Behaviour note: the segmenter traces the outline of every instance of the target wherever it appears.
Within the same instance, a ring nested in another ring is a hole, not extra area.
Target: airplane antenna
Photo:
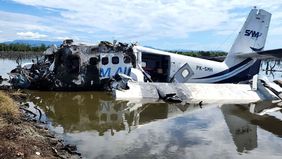
[[[225,38],[225,39],[221,44],[220,43],[216,49],[217,52],[220,48],[224,48],[223,47],[227,42],[228,40],[229,42],[230,38],[234,36],[235,34],[236,36],[236,33],[241,26],[241,24],[240,24],[235,28],[237,29],[233,30],[234,31],[230,34],[229,34],[227,38]],[[227,52],[229,51],[228,49]]]

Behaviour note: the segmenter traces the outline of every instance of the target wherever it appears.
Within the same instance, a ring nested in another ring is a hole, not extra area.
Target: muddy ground
[[[25,94],[18,91],[0,91],[0,159],[25,158],[81,158],[79,153],[76,151],[76,147],[71,145],[64,145],[63,141],[58,139],[47,129],[45,125],[29,117],[23,107],[19,103],[25,100]]]

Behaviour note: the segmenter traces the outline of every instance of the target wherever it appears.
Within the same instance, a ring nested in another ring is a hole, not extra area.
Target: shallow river
[[[223,105],[219,104],[198,106],[194,104],[188,105],[145,103],[137,103],[113,100],[110,94],[103,92],[52,92],[28,91],[30,94],[30,102],[40,107],[46,113],[51,128],[55,131],[57,135],[65,139],[67,143],[76,144],[79,150],[85,158],[281,158],[282,154],[282,115],[281,111],[272,112],[265,115],[258,115],[249,112],[249,105]],[[2,75],[15,66],[12,61],[2,60],[0,63],[1,68],[0,75]],[[270,102],[257,103],[256,111],[261,112],[267,107],[277,105]]]

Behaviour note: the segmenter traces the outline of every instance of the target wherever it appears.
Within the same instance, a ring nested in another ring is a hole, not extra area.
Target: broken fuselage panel
[[[121,43],[114,44],[102,41],[97,45],[93,45],[75,44],[71,41],[66,41],[59,47],[61,48],[51,47],[44,52],[42,59],[27,65],[30,67],[20,66],[11,71],[10,76],[12,85],[17,88],[21,88],[45,90],[102,90],[107,87],[110,79],[117,74],[121,73],[129,76],[132,68],[136,66],[135,56],[132,50],[132,45]]]

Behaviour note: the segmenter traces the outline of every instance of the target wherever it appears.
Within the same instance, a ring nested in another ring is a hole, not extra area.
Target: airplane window
[[[115,56],[113,57],[112,58],[112,63],[114,64],[118,64],[119,62],[119,57]]]
[[[102,65],[106,65],[110,62],[109,61],[108,57],[103,57],[102,60]]]
[[[125,56],[124,59],[124,63],[127,64],[131,62],[131,60],[129,56]]]
[[[189,75],[189,71],[186,69],[184,69],[181,74],[182,74],[183,78],[185,78]]]
[[[104,113],[100,116],[100,120],[103,121],[107,121],[107,115],[108,114]]]
[[[98,62],[99,61],[97,57],[91,57],[89,60],[89,64],[92,65],[96,65]]]
[[[118,118],[117,114],[112,114],[111,113],[110,118],[112,121],[116,121]]]

